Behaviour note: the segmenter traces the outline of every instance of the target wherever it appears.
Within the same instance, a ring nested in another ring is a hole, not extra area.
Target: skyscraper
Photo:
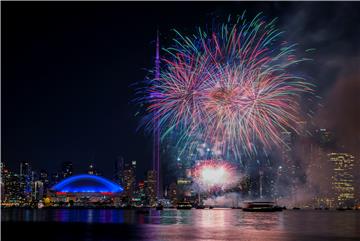
[[[354,196],[355,192],[354,189],[354,175],[353,171],[354,165],[354,156],[348,153],[329,153],[328,156],[333,165],[333,172],[331,178],[331,183],[334,197],[336,205],[341,207],[348,206],[352,207],[354,204]]]
[[[33,192],[33,196],[34,200],[37,200],[38,201],[42,199],[44,195],[44,186],[43,182],[38,180],[34,182]]]
[[[124,168],[124,158],[120,156],[118,156],[115,162],[115,166],[114,181],[122,186],[123,186],[123,182]]]
[[[170,200],[171,204],[175,206],[177,203],[177,184],[174,182],[170,184],[168,192],[168,196]]]
[[[50,187],[50,183],[49,176],[47,172],[48,171],[42,170],[40,170],[40,174],[39,179],[43,184],[44,193],[45,195]]]
[[[96,169],[94,162],[90,162],[89,167],[88,165],[87,173],[91,175],[100,175],[99,171]]]
[[[136,161],[132,161],[131,163],[126,163],[125,166],[123,179],[124,183],[123,184],[124,189],[124,193],[126,197],[131,198],[134,194],[136,187]]]
[[[64,178],[64,179],[68,177],[73,175],[73,166],[72,162],[64,162],[62,165],[62,178]]]
[[[152,206],[156,206],[157,202],[157,197],[156,192],[157,184],[156,182],[157,174],[154,170],[150,170],[147,172],[146,183],[146,191],[147,201],[148,205]]]
[[[11,172],[2,162],[1,169],[1,186],[2,190],[1,191],[1,201],[4,202],[8,202],[12,203],[22,201],[22,200],[24,196],[24,190],[20,188],[20,180],[19,175],[13,172]]]
[[[7,174],[8,170],[5,169],[5,166],[3,162],[0,162],[1,179],[0,181],[1,187],[1,201],[4,201],[5,199],[4,194],[5,196],[5,175]]]
[[[32,174],[31,167],[29,163],[30,162],[21,162],[20,165],[20,189],[24,191],[23,192],[25,196],[26,199],[31,199],[32,187]]]
[[[57,173],[52,173],[51,175],[50,186],[53,186],[59,182],[61,178],[60,177],[59,173],[55,172]]]

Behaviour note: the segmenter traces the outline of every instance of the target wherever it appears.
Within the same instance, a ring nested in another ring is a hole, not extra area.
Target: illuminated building
[[[30,199],[31,198],[32,188],[32,173],[30,164],[27,162],[21,162],[20,165],[20,187],[24,194],[26,199]]]
[[[156,184],[157,177],[156,173],[154,170],[150,170],[147,172],[146,185],[146,189],[147,203],[151,206],[156,206],[157,202],[157,195],[156,191],[157,183]]]
[[[334,135],[330,130],[322,128],[323,129],[319,129],[315,130],[315,136],[317,139],[317,140],[322,148],[326,148],[331,146],[333,145],[335,140]]]
[[[4,165],[1,161],[0,163],[1,178],[0,183],[1,181],[1,201],[4,201],[5,199],[5,175],[7,174],[8,170],[4,168],[6,167]]]
[[[137,192],[137,196],[142,200],[144,200],[146,195],[145,190],[145,183],[144,181],[140,181],[138,184]]]
[[[139,181],[133,194],[131,198],[131,206],[137,207],[141,207],[146,201],[145,186],[145,182],[143,181]]]
[[[89,175],[100,175],[100,174],[96,168],[95,167],[94,163],[92,162],[91,161],[88,167],[87,172]]]
[[[327,154],[336,147],[334,145],[335,141],[333,133],[329,129],[322,128],[312,131],[312,137],[307,149],[302,153],[308,153],[309,157],[309,166],[308,170],[311,170],[309,177],[308,175],[309,180],[316,179],[316,182],[308,182],[307,189],[315,194],[313,201],[306,204],[307,205],[318,207],[326,207],[331,208],[336,206],[333,199],[332,195],[333,191],[331,186],[331,176],[329,172],[334,168],[331,167],[332,163],[328,162],[329,158]]]
[[[124,179],[123,181],[124,171],[124,158],[120,156],[116,158],[115,165],[114,181],[120,185],[124,185]]]
[[[171,204],[175,206],[177,203],[177,187],[176,183],[171,183],[169,187],[168,194],[168,196],[170,200]]]
[[[41,170],[40,173],[39,180],[43,183],[43,187],[44,195],[46,194],[48,189],[49,189],[50,185],[49,177],[47,172],[45,170]]]
[[[33,196],[34,200],[42,200],[44,196],[44,183],[41,181],[35,181],[34,183],[33,192]]]
[[[99,176],[86,174],[72,176],[63,180],[51,188],[53,201],[58,202],[60,201],[64,202],[68,202],[71,200],[76,203],[85,204],[101,202],[110,202],[112,198],[120,195],[123,190],[121,186],[111,181]]]
[[[177,200],[180,201],[185,200],[189,200],[190,198],[194,198],[195,194],[193,193],[192,186],[193,181],[189,178],[178,178],[177,181],[177,192],[176,190],[177,196]]]
[[[131,199],[135,192],[136,188],[136,161],[132,161],[131,163],[126,163],[125,166],[123,179],[124,183],[123,182],[124,191],[124,195],[129,199]]]
[[[53,173],[52,172],[51,177],[50,185],[53,186],[59,182],[60,181],[60,177],[59,173]]]
[[[73,174],[73,166],[72,162],[64,162],[62,165],[62,178],[66,178],[72,176]]]
[[[282,141],[282,171],[286,173],[286,175],[283,175],[282,178],[283,179],[282,182],[283,183],[291,189],[289,190],[277,190],[277,193],[283,193],[288,191],[291,193],[291,197],[294,197],[296,192],[296,186],[297,170],[297,166],[292,155],[293,144],[293,140],[294,136],[291,132],[285,131],[286,132],[282,132],[282,137],[281,135]]]
[[[23,200],[24,196],[24,190],[19,188],[21,188],[20,183],[20,178],[18,174],[12,172],[8,169],[6,168],[4,164],[2,164],[1,173],[2,194],[1,198],[2,202],[12,203],[16,203]]]
[[[191,179],[185,178],[178,178],[177,181],[177,185],[188,185],[192,184],[192,183]]]
[[[333,165],[333,172],[331,178],[331,182],[334,198],[337,206],[354,206],[354,178],[353,174],[354,162],[354,156],[348,153],[329,153],[328,156]]]

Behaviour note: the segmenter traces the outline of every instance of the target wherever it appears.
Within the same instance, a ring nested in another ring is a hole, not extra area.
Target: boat
[[[338,211],[346,211],[347,209],[343,207],[339,207],[335,209]]]
[[[283,209],[284,208],[275,205],[274,202],[245,202],[243,207],[242,210],[248,212],[273,212],[282,211]]]
[[[40,209],[44,207],[44,205],[42,201],[39,201],[38,205],[37,206],[38,209]]]
[[[136,210],[136,213],[141,214],[149,214],[150,212],[150,210],[141,208],[141,209]]]
[[[160,204],[156,206],[156,210],[163,210],[164,206],[161,204]]]
[[[205,206],[203,205],[200,205],[196,206],[196,209],[205,209]]]
[[[177,205],[177,209],[191,209],[192,207],[191,203],[189,202],[178,202]]]
[[[296,210],[300,210],[300,208],[298,207],[294,207],[291,209]]]
[[[213,209],[214,207],[213,206],[209,206],[209,209]]]

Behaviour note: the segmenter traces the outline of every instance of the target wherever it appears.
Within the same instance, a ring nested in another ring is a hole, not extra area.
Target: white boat
[[[274,202],[244,202],[242,210],[248,212],[273,212],[282,211],[283,209],[282,207],[276,206]]]

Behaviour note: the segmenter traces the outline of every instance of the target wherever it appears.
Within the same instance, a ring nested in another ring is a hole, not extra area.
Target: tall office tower
[[[43,199],[42,198],[44,197],[44,185],[42,181],[38,180],[39,181],[34,181],[33,194],[33,199],[38,201]]]
[[[283,131],[280,136],[281,140],[279,144],[280,144],[280,156],[278,162],[277,170],[274,170],[274,175],[276,175],[274,181],[276,184],[273,191],[274,191],[273,196],[276,198],[284,198],[285,196],[289,198],[293,198],[296,191],[296,173],[297,167],[293,157],[293,143],[294,133],[287,131]]]
[[[1,189],[1,201],[4,201],[5,199],[5,190],[6,176],[8,172],[8,171],[5,167],[4,163],[2,162],[0,162],[0,167],[1,177],[0,181]]]
[[[123,185],[124,166],[124,158],[120,156],[116,157],[115,166],[114,181],[117,183],[121,185]]]
[[[146,183],[146,189],[147,203],[151,206],[156,206],[157,202],[157,195],[156,191],[157,185],[157,174],[154,170],[150,170],[147,172]]]
[[[320,129],[315,130],[315,136],[317,139],[319,143],[322,148],[328,148],[332,147],[332,144],[334,144],[335,140],[333,133],[330,130],[322,128]]]
[[[290,175],[292,177],[295,172],[295,165],[292,156],[292,138],[293,136],[291,132],[284,131],[281,135],[282,142],[281,145],[282,159],[283,163],[283,167],[287,169],[288,175]]]
[[[49,190],[50,186],[50,183],[49,176],[46,170],[40,170],[39,180],[43,183],[43,187],[44,195],[46,195],[48,190]]]
[[[177,184],[174,182],[170,184],[168,191],[168,197],[170,200],[171,204],[175,206],[177,203]]]
[[[144,181],[140,181],[138,182],[137,191],[137,195],[138,199],[140,199],[142,204],[143,204],[146,198],[145,186],[145,182]]]
[[[1,173],[1,200],[2,202],[6,202],[8,199],[8,192],[11,175],[11,174],[10,170],[8,170],[3,162],[0,163]]]
[[[134,193],[136,189],[136,161],[132,161],[131,163],[127,163],[125,164],[123,180],[124,181],[123,185],[124,189],[124,194],[129,198],[133,197]]]
[[[317,129],[312,133],[313,135],[314,140],[315,138],[315,143],[311,143],[307,151],[309,155],[310,163],[310,167],[318,169],[323,169],[322,163],[323,164],[328,159],[327,154],[327,153],[331,152],[330,150],[334,148],[334,137],[332,132],[326,129]]]
[[[331,180],[331,184],[336,205],[340,207],[344,207],[345,206],[350,207],[354,206],[355,197],[354,196],[355,192],[354,187],[354,163],[355,157],[348,153],[329,153],[328,156],[333,165]]]
[[[24,197],[24,192],[23,188],[21,191],[20,186],[20,180],[19,175],[15,173],[10,171],[5,165],[2,165],[1,174],[1,189],[2,187],[1,194],[1,201],[6,202],[12,202],[12,203],[21,201]]]
[[[154,118],[153,121],[154,128],[153,129],[153,170],[155,174],[156,172],[156,194],[158,199],[161,199],[163,195],[162,190],[162,183],[160,155],[160,137],[159,120],[158,120]],[[159,48],[160,50],[159,43],[159,32],[157,31],[156,47],[155,66],[155,78],[157,81],[160,77],[160,61]]]
[[[327,160],[329,160],[328,153],[331,153],[335,148],[335,139],[333,133],[329,130],[324,128],[320,128],[313,131],[311,141],[308,148],[307,152],[303,152],[308,155],[308,167],[307,178],[307,189],[313,193],[315,193],[314,201],[313,205],[318,206],[332,207],[335,205],[333,195],[333,191],[331,185],[331,180],[330,173],[332,169],[332,163]]]
[[[87,173],[91,175],[100,175],[99,171],[96,169],[94,162],[90,162],[89,167],[88,165]]]
[[[26,199],[30,199],[31,198],[32,188],[32,173],[30,164],[27,162],[21,162],[20,165],[20,187],[22,190]]]
[[[64,162],[62,165],[62,178],[64,178],[64,179],[68,177],[73,175],[73,166],[72,162]]]
[[[3,177],[0,182],[1,194],[1,201],[2,203],[5,199],[5,183],[3,179]]]
[[[56,172],[57,173],[52,173],[51,175],[50,186],[54,186],[56,184],[61,180],[60,175],[60,174]]]

